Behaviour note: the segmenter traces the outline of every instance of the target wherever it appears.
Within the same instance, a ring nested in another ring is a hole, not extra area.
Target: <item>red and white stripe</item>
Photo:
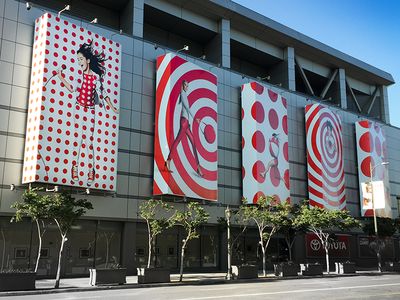
[[[346,206],[344,176],[342,130],[341,121],[338,115],[333,112],[328,108],[319,104],[306,105],[306,141],[307,153],[308,175],[308,185],[310,205],[334,210],[334,209],[344,210]],[[330,137],[327,126],[328,122],[332,125],[333,139],[328,138]],[[333,141],[333,146],[329,141]]]

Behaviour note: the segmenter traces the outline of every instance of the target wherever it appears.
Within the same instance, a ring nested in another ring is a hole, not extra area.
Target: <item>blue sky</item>
[[[393,126],[400,127],[400,4],[399,0],[335,0],[329,1],[323,0],[235,0],[234,1],[263,15],[347,54],[365,62],[391,74],[396,83],[388,88],[390,114],[390,122]]]

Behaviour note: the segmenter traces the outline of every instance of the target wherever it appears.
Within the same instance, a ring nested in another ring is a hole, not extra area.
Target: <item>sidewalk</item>
[[[249,279],[233,280],[229,281],[225,279],[226,273],[195,273],[191,274],[184,274],[182,282],[179,282],[179,274],[171,274],[171,283],[137,284],[138,276],[126,276],[126,284],[120,285],[110,285],[90,286],[89,281],[89,277],[73,278],[65,278],[60,280],[60,289],[54,289],[54,279],[40,279],[36,280],[36,289],[29,291],[22,291],[0,292],[0,297],[29,295],[40,294],[47,294],[69,292],[92,291],[97,290],[122,289],[143,288],[169,286],[190,285],[199,285],[204,284],[208,285],[215,284],[238,283],[243,282],[255,282],[275,280],[294,280],[298,278],[311,278],[322,277],[320,276],[308,276],[280,277],[276,276],[272,273],[268,273],[266,277],[259,277],[255,279]],[[330,274],[324,273],[323,277],[361,276],[372,275],[391,274],[387,272],[380,273],[377,271],[358,271],[354,274],[339,274],[332,272]]]

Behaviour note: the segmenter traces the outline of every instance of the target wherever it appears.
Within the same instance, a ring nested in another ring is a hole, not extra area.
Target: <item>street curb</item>
[[[327,278],[365,276],[378,276],[382,275],[399,274],[392,272],[383,272],[379,273],[373,272],[366,272],[364,273],[336,274],[336,273],[313,276],[303,276],[303,275],[283,277],[274,276],[266,277],[260,277],[252,279],[237,279],[233,280],[221,279],[204,279],[196,280],[196,279],[180,282],[159,283],[141,284],[131,283],[119,285],[106,285],[82,287],[73,287],[54,289],[55,288],[43,289],[38,289],[27,291],[18,291],[0,292],[0,297],[18,296],[37,295],[54,294],[74,292],[99,291],[105,290],[124,289],[152,288],[159,287],[173,287],[177,286],[200,285],[232,284],[249,283],[282,280],[308,279],[323,278]]]

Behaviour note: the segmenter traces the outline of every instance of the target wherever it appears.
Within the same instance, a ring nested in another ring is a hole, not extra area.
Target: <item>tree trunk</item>
[[[42,241],[42,237],[40,227],[39,220],[35,219],[37,227],[38,235],[39,244],[38,247],[38,251],[36,263],[34,272],[36,273],[38,268],[39,263],[41,255]]]
[[[186,239],[185,241],[182,245],[181,251],[181,255],[180,270],[180,276],[179,281],[182,282],[183,276],[183,272],[184,260],[186,244]]]
[[[263,276],[266,277],[266,250],[262,244],[263,261]]]
[[[330,273],[329,264],[329,252],[328,254],[329,250],[328,249],[329,245],[327,242],[324,246],[325,250],[326,263],[327,271],[328,275]]]
[[[56,275],[55,288],[59,288],[60,280],[61,261],[62,257],[63,249],[66,237],[66,234],[62,234],[61,237],[62,237],[61,242],[59,253],[58,262],[57,273]]]
[[[287,244],[289,253],[289,261],[292,261],[292,248],[294,240],[292,241],[291,242],[289,237],[285,237],[285,240]]]
[[[147,268],[150,268],[151,263],[152,249],[152,245],[151,230],[149,220],[146,219],[148,231],[148,257]]]

